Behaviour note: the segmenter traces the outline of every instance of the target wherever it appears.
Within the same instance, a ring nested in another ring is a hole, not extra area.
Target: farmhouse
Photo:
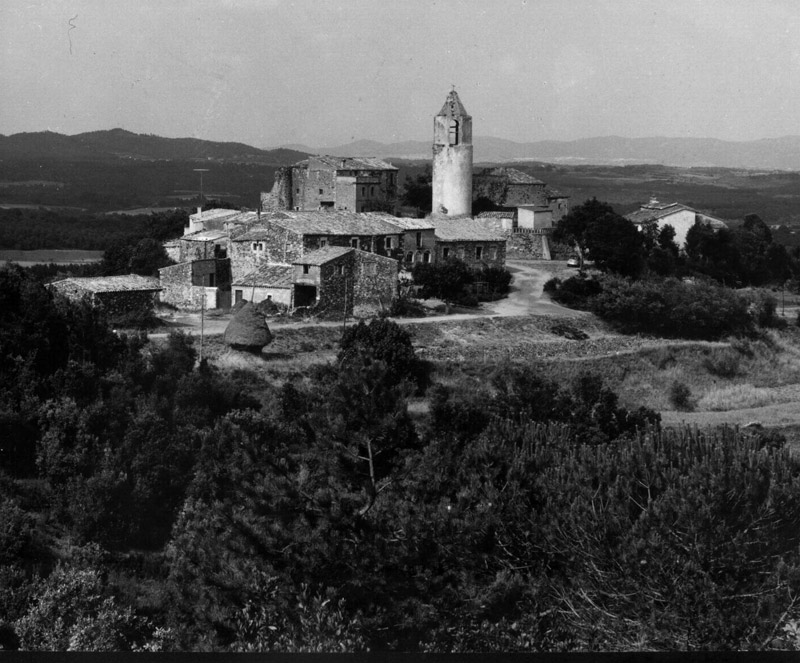
[[[213,258],[190,260],[159,269],[159,280],[162,288],[161,301],[179,309],[196,310],[204,307],[208,309],[230,307],[231,273],[231,261],[226,258]]]
[[[687,234],[690,228],[697,222],[710,225],[714,229],[726,228],[727,224],[723,221],[676,202],[667,204],[661,203],[655,197],[636,211],[625,216],[641,230],[647,223],[655,223],[659,230],[668,225],[672,226],[676,233],[674,241],[679,248],[684,248]]]
[[[161,288],[156,279],[131,274],[127,275],[100,277],[71,277],[47,284],[50,289],[74,301],[86,301],[95,306],[101,307],[111,315],[153,310],[155,299]]]
[[[435,259],[435,228],[430,218],[426,219],[399,217],[393,217],[386,220],[387,222],[403,231],[401,242],[402,252],[402,266],[410,268],[415,263],[429,263]]]

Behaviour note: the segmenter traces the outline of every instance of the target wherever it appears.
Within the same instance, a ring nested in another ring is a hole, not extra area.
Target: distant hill
[[[137,134],[121,129],[113,129],[79,134],[71,136],[50,132],[19,133],[8,136],[0,135],[0,159],[9,160],[105,161],[140,160],[201,161],[259,164],[277,166],[292,164],[306,157],[305,153],[284,148],[263,150],[240,143],[208,141],[194,138],[167,138],[146,134]]]
[[[684,167],[713,167],[759,169],[800,170],[800,136],[794,136],[738,142],[704,138],[626,138],[614,136],[565,141],[546,141],[522,143],[496,138],[474,137],[475,162],[493,162],[534,161],[580,165],[604,165],[655,164]],[[387,144],[371,141],[357,141],[345,145],[318,148],[302,145],[293,145],[284,147],[312,154],[374,156],[384,158],[431,159],[431,145],[429,141],[410,141]]]

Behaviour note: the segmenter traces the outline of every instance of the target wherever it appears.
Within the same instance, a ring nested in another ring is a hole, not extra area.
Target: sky
[[[738,141],[800,134],[800,1],[785,0],[1,0],[0,17],[0,134],[49,130],[69,134],[120,127],[138,133],[242,142],[262,148],[291,144],[334,146],[361,139],[391,142],[430,139],[433,119],[454,84],[473,121],[473,134],[519,141],[568,140],[599,136],[707,137]]]

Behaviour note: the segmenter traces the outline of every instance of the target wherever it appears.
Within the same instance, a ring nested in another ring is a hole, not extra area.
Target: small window
[[[352,248],[354,248],[358,249],[359,247],[359,241],[358,237],[352,237],[351,240],[350,244]]]
[[[449,247],[444,247],[442,250],[442,255],[443,259],[447,259],[449,256],[450,251]]]
[[[416,247],[419,248],[422,246],[422,233],[417,231],[416,236]]]
[[[387,251],[392,249],[392,237],[388,236],[386,238],[385,236],[385,241],[384,246]]]
[[[339,264],[337,265],[336,266],[336,271],[337,275],[341,276],[344,275],[344,264]]]
[[[303,273],[305,274],[309,274],[310,270],[310,265],[306,264],[304,264],[303,267]]]
[[[239,289],[238,289],[234,291],[234,297],[235,303],[240,303],[243,299],[243,291]]]
[[[361,193],[362,197],[365,197],[366,195],[366,187],[362,186],[361,189]]]
[[[325,235],[325,237],[320,237],[319,242],[319,247],[322,248],[326,247],[328,243],[328,239]]]
[[[405,262],[410,263],[414,262],[413,261],[413,257],[414,257],[412,252],[407,252],[406,256],[405,257]]]
[[[320,188],[319,191],[319,195],[323,195],[324,191],[324,189]]]
[[[427,264],[430,263],[431,256],[430,251],[425,251],[423,254],[423,263]]]
[[[213,273],[212,273],[207,276],[209,276],[208,283],[208,287],[215,287],[216,283],[215,276],[217,276]]]
[[[370,197],[374,197],[375,193],[375,188],[376,187],[372,186],[370,188]]]
[[[483,247],[479,246],[478,245],[475,249],[475,256],[476,260],[480,260],[482,259],[483,251]]]
[[[298,188],[300,187],[296,188],[296,194],[299,194],[300,192],[300,188]]]

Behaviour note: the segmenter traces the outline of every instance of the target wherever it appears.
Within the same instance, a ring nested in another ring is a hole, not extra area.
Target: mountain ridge
[[[314,154],[328,154],[338,156],[372,156],[387,159],[431,160],[431,145],[429,141],[403,141],[388,143],[370,140],[360,140],[336,146],[318,148],[300,144],[289,144],[263,149],[238,142],[209,141],[198,138],[168,138],[150,134],[138,134],[119,128],[81,133],[70,136],[50,131],[28,132],[0,136],[0,159],[38,159],[112,161],[126,160],[182,160],[204,162],[254,163],[275,166],[289,165]],[[501,138],[478,136],[474,138],[474,157],[476,163],[542,162],[573,165],[621,165],[636,164],[687,167],[711,167],[800,171],[800,136],[792,135],[776,138],[766,138],[747,141],[729,141],[713,138],[680,138],[659,136],[639,138],[608,136],[559,141],[518,142]]]

